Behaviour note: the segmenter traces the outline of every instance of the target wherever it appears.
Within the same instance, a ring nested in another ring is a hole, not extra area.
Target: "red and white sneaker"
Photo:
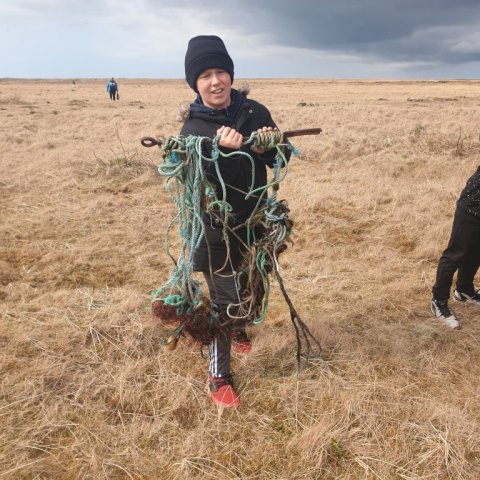
[[[209,375],[208,378],[208,384],[211,400],[217,405],[226,408],[237,408],[240,404],[240,400],[233,384],[233,380],[231,375],[224,377],[216,377]]]
[[[245,330],[241,329],[233,329],[231,339],[232,344],[232,348],[235,352],[240,354],[247,355],[252,351],[252,345],[250,339],[247,334]]]

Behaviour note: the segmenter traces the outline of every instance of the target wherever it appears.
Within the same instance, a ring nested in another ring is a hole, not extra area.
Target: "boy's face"
[[[205,106],[214,109],[220,109],[228,107],[230,104],[230,100],[231,86],[232,86],[230,74],[224,70],[217,68],[211,68],[202,72],[198,77],[196,82],[196,86]]]

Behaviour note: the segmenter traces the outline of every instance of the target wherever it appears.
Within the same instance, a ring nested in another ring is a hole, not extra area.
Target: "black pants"
[[[237,304],[241,301],[234,275],[226,277],[216,275],[212,275],[205,273],[204,276],[208,286],[211,300],[215,305],[215,308],[219,315],[225,315],[229,304]],[[230,374],[231,352],[231,342],[232,324],[230,323],[219,332],[209,345],[209,354],[210,358],[209,367],[209,374],[216,377],[224,377]]]
[[[109,92],[110,98],[111,100],[115,101],[116,99],[116,92],[117,94],[116,89],[115,91],[111,91]]]
[[[447,247],[440,259],[438,265],[435,284],[432,289],[433,298],[441,301],[448,300],[455,272],[458,270],[456,286],[457,290],[470,296],[474,294],[475,290],[473,282],[480,265],[480,220],[474,216],[457,209],[455,213],[450,239]]]

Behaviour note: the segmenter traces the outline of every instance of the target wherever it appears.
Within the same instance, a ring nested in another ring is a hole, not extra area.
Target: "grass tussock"
[[[6,95],[1,95],[0,98],[0,105],[24,105],[29,104],[17,93],[12,93],[14,94]]]
[[[239,411],[217,411],[205,393],[207,363],[196,346],[184,339],[173,354],[160,345],[167,331],[150,316],[150,293],[168,278],[173,262],[165,255],[163,236],[175,211],[155,167],[161,160],[158,149],[139,146],[141,136],[175,135],[180,128],[175,119],[179,105],[193,97],[182,81],[124,81],[121,102],[108,102],[101,82],[82,81],[74,91],[62,83],[3,81],[0,105],[9,109],[0,130],[0,159],[2,163],[0,249],[0,479],[9,479],[306,479],[477,479],[480,475],[480,415],[477,407],[480,389],[480,311],[464,305],[453,305],[464,329],[448,331],[432,319],[428,306],[437,261],[448,239],[456,199],[467,178],[479,164],[479,82],[327,82],[306,80],[250,81],[252,97],[267,104],[282,130],[322,126],[323,136],[293,139],[303,158],[292,160],[279,196],[288,200],[295,226],[294,244],[282,256],[282,276],[297,310],[323,345],[322,359],[310,362],[297,375],[294,336],[287,308],[276,286],[272,291],[269,316],[263,326],[252,328],[254,348],[249,358],[234,357],[233,364],[242,401]]]

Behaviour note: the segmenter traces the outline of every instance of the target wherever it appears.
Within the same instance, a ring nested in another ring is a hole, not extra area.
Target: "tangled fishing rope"
[[[177,209],[177,213],[171,221],[166,233],[166,249],[175,266],[170,279],[153,293],[152,304],[154,314],[166,323],[176,327],[163,342],[169,349],[173,350],[182,334],[187,333],[203,344],[210,342],[226,323],[245,322],[256,325],[263,322],[267,314],[270,288],[269,274],[273,272],[290,311],[291,320],[296,332],[297,350],[297,366],[300,367],[301,358],[319,358],[321,351],[320,343],[311,333],[296,311],[286,291],[279,269],[278,257],[285,250],[290,239],[293,223],[288,216],[289,211],[286,200],[277,200],[279,185],[287,174],[287,161],[283,153],[283,148],[289,148],[298,155],[294,148],[279,131],[255,132],[243,141],[243,146],[262,147],[266,150],[275,148],[277,152],[273,169],[273,177],[268,184],[254,189],[254,160],[245,150],[226,154],[218,148],[219,137],[177,136],[155,140],[149,137],[142,139],[143,146],[159,145],[165,161],[158,168],[159,173],[166,178],[166,187]],[[233,236],[241,242],[246,253],[237,275],[237,289],[242,292],[240,304],[228,306],[227,318],[218,316],[203,293],[199,282],[193,278],[193,256],[205,233],[201,213],[208,213],[222,225],[223,238],[228,252],[230,247],[229,236]],[[231,227],[229,221],[232,208],[225,198],[227,186],[221,176],[218,159],[233,155],[243,156],[250,161],[252,172],[252,182],[249,191],[245,192],[245,199],[256,198],[256,205],[251,215],[243,225],[247,231],[247,241],[242,240],[236,233],[238,227]],[[169,237],[170,231],[174,224],[178,224],[180,243],[180,253],[177,260],[171,255]],[[211,162],[221,187],[219,193],[207,178],[202,162]]]

